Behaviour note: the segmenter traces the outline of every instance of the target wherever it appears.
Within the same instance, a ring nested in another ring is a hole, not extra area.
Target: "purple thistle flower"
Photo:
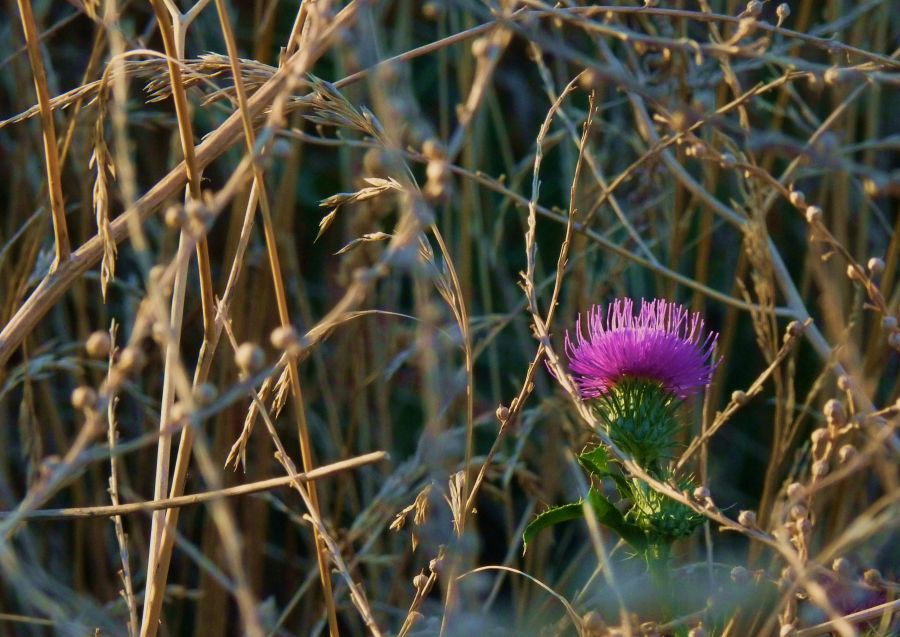
[[[623,379],[638,379],[656,381],[668,392],[682,400],[709,385],[716,363],[711,358],[719,334],[704,329],[704,322],[699,313],[691,313],[682,305],[661,299],[650,301],[642,300],[640,314],[634,317],[632,299],[616,299],[607,309],[605,317],[601,306],[595,305],[587,312],[587,336],[583,333],[581,316],[577,319],[574,342],[566,332],[565,345],[571,373],[579,388],[582,398],[596,398],[605,394]]]

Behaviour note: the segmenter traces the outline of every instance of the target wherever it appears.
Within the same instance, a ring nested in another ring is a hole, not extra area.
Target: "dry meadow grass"
[[[0,635],[345,635],[747,636],[896,635],[900,592],[900,328],[900,12],[895,0],[619,1],[604,5],[536,0],[6,0],[0,25],[0,155],[3,167],[0,231]],[[587,491],[575,455],[607,436],[566,379],[562,338],[581,310],[616,296],[673,298],[704,314],[719,338],[720,365],[709,391],[684,409],[685,435],[676,464],[706,486],[683,493],[620,456],[621,467],[705,516],[701,530],[677,544],[671,573],[678,586],[662,600],[622,541],[591,518],[542,532],[523,555],[522,531],[537,513]]]

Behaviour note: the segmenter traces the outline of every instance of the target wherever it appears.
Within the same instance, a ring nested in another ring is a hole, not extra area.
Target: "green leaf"
[[[647,539],[643,531],[636,525],[627,521],[615,506],[593,486],[588,493],[588,500],[598,521],[614,531],[636,550],[643,551],[647,543]]]
[[[582,467],[591,474],[600,478],[610,478],[615,482],[621,496],[627,497],[629,490],[629,485],[622,475],[612,470],[608,454],[603,447],[598,446],[579,455],[578,460]]]
[[[598,446],[579,455],[578,460],[582,467],[592,474],[599,477],[605,477],[613,475],[609,465],[609,459],[608,455],[603,447]]]
[[[527,549],[528,544],[536,535],[540,531],[560,523],[581,518],[584,514],[584,508],[582,502],[571,503],[548,509],[537,516],[526,528],[523,534],[523,554]]]

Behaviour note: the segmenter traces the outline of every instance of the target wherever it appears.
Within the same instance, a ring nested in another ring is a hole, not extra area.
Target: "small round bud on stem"
[[[475,58],[483,58],[487,56],[491,48],[491,43],[488,37],[481,37],[474,40],[471,45],[471,49],[472,53]]]
[[[167,208],[164,214],[164,221],[167,226],[172,229],[177,229],[181,228],[186,218],[185,212],[182,206],[173,205]]]
[[[117,363],[120,368],[126,373],[135,371],[144,364],[145,359],[142,351],[133,345],[125,348],[120,352]]]
[[[249,342],[245,342],[239,346],[235,354],[235,362],[241,370],[247,373],[251,373],[262,367],[265,361],[264,353],[258,345]]]
[[[850,376],[846,374],[843,374],[838,377],[837,381],[837,385],[840,390],[845,391],[849,391],[852,387],[852,382]]]
[[[852,461],[857,455],[857,449],[851,444],[846,444],[841,446],[838,452],[838,456],[839,462],[843,464]]]
[[[756,526],[757,520],[755,512],[748,510],[744,510],[739,513],[738,520],[739,524],[747,528],[752,528]]]
[[[776,11],[776,15],[779,21],[780,22],[786,19],[791,15],[791,11],[790,6],[786,3],[782,3],[777,6]]]
[[[742,585],[747,584],[750,580],[750,575],[749,570],[742,566],[736,566],[731,569],[730,574],[731,579],[735,584]]]
[[[832,564],[832,570],[842,577],[848,578],[852,576],[853,569],[850,561],[843,557],[837,557]]]
[[[721,157],[720,161],[722,168],[729,169],[733,168],[736,162],[735,157],[730,153],[724,153]]]
[[[763,3],[759,0],[750,0],[747,4],[745,9],[745,13],[750,16],[757,17],[762,13],[763,7]]]
[[[888,337],[888,344],[896,350],[900,351],[900,331],[895,331]]]
[[[424,589],[427,584],[428,578],[424,573],[420,573],[413,578],[413,583],[415,587],[419,590]]]
[[[710,498],[710,492],[708,488],[704,486],[699,486],[694,489],[692,495],[695,500],[703,502]]]
[[[883,578],[881,572],[877,569],[872,568],[866,570],[863,574],[863,580],[866,584],[870,586],[875,587],[879,586],[883,584]]]
[[[871,257],[867,262],[867,268],[871,274],[875,276],[879,275],[884,272],[885,267],[885,263],[882,258],[876,257]]]
[[[843,404],[841,401],[834,399],[830,399],[824,404],[823,412],[829,425],[840,427],[846,423],[846,412]]]
[[[897,318],[891,315],[885,315],[882,320],[882,328],[888,331],[892,332],[898,330],[898,322]]]
[[[811,225],[821,222],[823,215],[823,211],[819,206],[811,205],[806,208],[805,214],[807,222]]]
[[[805,192],[798,190],[792,190],[789,195],[789,199],[791,204],[800,209],[806,208],[806,201]]]
[[[846,272],[847,276],[851,281],[856,282],[860,282],[864,280],[864,274],[860,271],[856,265],[852,264],[847,266]]]
[[[601,635],[606,628],[606,625],[599,613],[595,611],[588,611],[582,618],[582,625],[589,635]]]
[[[91,358],[100,359],[108,357],[112,346],[110,334],[105,331],[94,331],[88,338],[85,344],[85,348],[86,352]]]
[[[290,356],[295,356],[299,354],[301,350],[299,333],[291,326],[280,326],[272,331],[270,338],[272,345],[276,348],[285,352]]]
[[[816,478],[821,478],[825,477],[828,473],[830,468],[827,460],[819,460],[814,462],[811,468],[812,475]]]
[[[740,390],[736,390],[732,393],[731,398],[732,402],[736,403],[737,405],[742,406],[746,405],[749,401],[749,397],[744,391]]]
[[[501,424],[505,424],[509,418],[509,408],[501,404],[497,408],[495,414],[497,419]]]
[[[806,507],[801,504],[796,504],[791,507],[789,514],[791,518],[795,520],[805,519],[808,515],[808,511]]]
[[[787,326],[786,330],[786,334],[792,337],[796,337],[801,335],[806,331],[806,326],[800,321],[795,320],[790,322]]]
[[[93,388],[85,386],[79,386],[71,393],[71,403],[74,408],[81,410],[86,410],[91,409],[97,404],[97,396],[96,392]]]
[[[788,496],[789,500],[794,501],[798,501],[804,496],[805,492],[803,485],[798,482],[794,482],[789,484],[786,491]]]
[[[216,399],[218,392],[215,386],[209,383],[203,383],[194,388],[193,393],[194,399],[198,405],[203,406],[209,405]]]
[[[822,444],[826,442],[830,439],[831,435],[829,431],[825,428],[818,428],[812,432],[810,437],[813,444],[817,446]]]

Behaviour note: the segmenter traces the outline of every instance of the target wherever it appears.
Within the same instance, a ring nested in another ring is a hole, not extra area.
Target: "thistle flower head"
[[[711,359],[718,334],[707,330],[700,314],[689,312],[684,306],[661,299],[642,301],[639,315],[634,315],[634,302],[630,299],[616,299],[605,311],[597,304],[586,313],[586,335],[581,317],[577,320],[574,340],[567,332],[565,342],[571,373],[579,388],[582,397],[588,399],[605,395],[621,381],[633,379],[658,383],[667,392],[680,400],[693,395],[709,384],[717,363]]]

